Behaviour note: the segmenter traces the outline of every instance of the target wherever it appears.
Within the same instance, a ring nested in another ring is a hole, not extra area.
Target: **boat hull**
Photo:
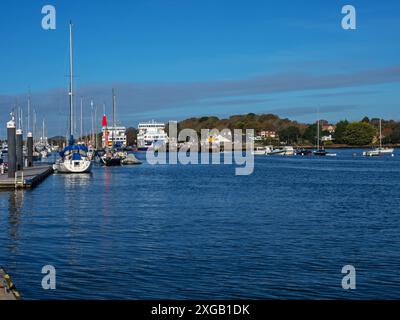
[[[259,156],[266,155],[266,151],[264,150],[256,150],[252,152],[252,155],[257,156]]]
[[[329,153],[327,151],[323,150],[317,150],[312,153],[316,156],[325,156]]]
[[[394,153],[394,149],[392,148],[380,148],[376,149],[363,152],[363,156],[374,157],[382,156],[386,155],[390,154],[389,155]]]
[[[279,156],[285,155],[286,151],[284,150],[276,150],[268,152],[267,151],[266,155],[271,156],[277,156],[281,155]]]
[[[118,157],[113,157],[115,158],[103,158],[101,159],[103,164],[106,166],[120,166],[121,164],[122,159]]]
[[[312,151],[310,150],[305,149],[303,150],[297,150],[295,153],[295,155],[302,156],[308,156],[312,155]]]
[[[390,154],[394,153],[394,149],[392,148],[383,148],[379,149],[379,152],[382,154]]]
[[[92,166],[92,162],[88,160],[65,160],[54,164],[53,167],[54,170],[59,173],[90,173],[91,171]]]

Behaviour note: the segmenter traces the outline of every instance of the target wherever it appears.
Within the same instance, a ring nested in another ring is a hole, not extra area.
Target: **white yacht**
[[[168,142],[168,136],[165,130],[165,124],[153,121],[149,122],[139,123],[138,128],[137,142],[137,146],[139,151],[146,151],[150,149],[152,150],[163,147]]]
[[[257,156],[258,155],[265,155],[266,153],[266,148],[264,147],[257,147],[253,150],[252,154]]]
[[[379,147],[371,150],[365,151],[363,152],[363,156],[370,156],[368,157],[381,156],[387,154],[392,154],[392,156],[394,152],[394,148],[391,148],[383,147],[382,142],[382,119],[380,119],[379,126],[379,143],[380,141]]]
[[[70,34],[70,74],[69,93],[68,91],[69,99],[69,113],[70,117],[69,126],[69,138],[68,144],[60,154],[61,158],[53,166],[54,170],[60,173],[87,173],[91,171],[92,163],[88,155],[88,150],[86,146],[81,144],[75,144],[72,130],[73,122],[73,87],[72,48],[72,25],[71,21],[69,26]]]

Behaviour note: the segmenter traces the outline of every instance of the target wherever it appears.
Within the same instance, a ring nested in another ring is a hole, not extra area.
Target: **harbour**
[[[127,300],[133,302],[130,312],[139,319],[180,318],[207,316],[258,319],[261,303],[270,300],[397,300],[400,296],[400,135],[399,97],[400,70],[397,38],[399,3],[393,0],[383,6],[370,0],[347,6],[336,2],[298,3],[291,1],[173,1],[71,1],[53,0],[50,5],[37,1],[4,0],[2,35],[7,46],[0,59],[0,301]],[[144,309],[136,308],[134,302],[144,303]],[[296,309],[279,305],[279,311]]]
[[[255,172],[249,176],[234,176],[234,165],[183,165],[153,166],[146,162],[145,154],[135,153],[144,164],[137,166],[106,167],[94,166],[92,174],[80,175],[53,174],[34,189],[0,192],[0,259],[13,279],[23,299],[168,299],[247,299],[371,299],[378,296],[383,300],[399,297],[400,256],[398,251],[400,218],[398,212],[400,193],[397,186],[400,178],[400,157],[370,158],[361,156],[362,149],[336,149],[337,157],[255,157]],[[356,291],[343,291],[340,284],[342,266],[351,262],[360,267]],[[43,290],[41,286],[41,268],[49,263],[57,269],[57,290]]]

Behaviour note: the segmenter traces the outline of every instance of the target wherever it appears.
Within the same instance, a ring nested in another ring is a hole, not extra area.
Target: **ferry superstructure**
[[[138,150],[142,151],[146,151],[150,149],[155,149],[164,145],[168,142],[168,136],[165,130],[165,124],[160,122],[150,121],[152,122],[147,122],[139,123],[138,127],[137,144]]]

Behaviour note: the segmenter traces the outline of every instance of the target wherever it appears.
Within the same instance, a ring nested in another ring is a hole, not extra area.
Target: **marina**
[[[2,35],[6,48],[0,55],[0,301],[31,300],[133,300],[133,316],[142,319],[205,316],[258,319],[258,300],[396,300],[400,299],[400,119],[398,106],[400,77],[398,32],[400,1],[382,5],[369,0],[346,6],[331,0],[314,3],[287,1],[142,1],[52,1],[51,5],[35,1],[4,0]],[[144,302],[145,310],[135,307]]]

